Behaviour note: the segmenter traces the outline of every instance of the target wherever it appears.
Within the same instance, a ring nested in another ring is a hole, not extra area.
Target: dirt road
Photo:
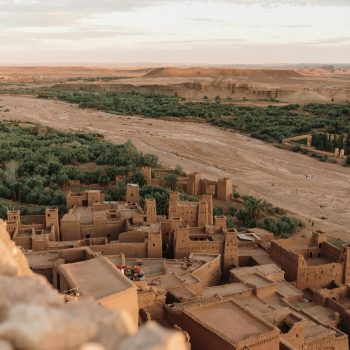
[[[56,128],[92,131],[102,133],[109,140],[118,143],[131,139],[140,150],[156,154],[165,165],[173,167],[179,164],[188,172],[197,171],[212,179],[226,175],[232,176],[239,192],[257,196],[308,219],[310,218],[316,222],[316,226],[345,239],[350,237],[347,232],[350,228],[350,169],[338,165],[323,163],[309,157],[279,149],[269,144],[239,134],[226,131],[204,124],[189,122],[168,121],[136,117],[118,116],[97,111],[80,109],[76,106],[57,101],[35,99],[30,97],[14,96],[0,96],[0,119],[11,119],[37,122]],[[2,113],[6,108],[11,111]]]

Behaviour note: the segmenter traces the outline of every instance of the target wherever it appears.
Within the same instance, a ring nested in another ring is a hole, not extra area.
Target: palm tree
[[[248,196],[244,198],[245,208],[249,216],[255,220],[258,220],[261,216],[265,208],[265,203],[262,199],[258,199],[252,196]]]
[[[164,177],[166,187],[172,190],[173,191],[177,190],[179,186],[179,175],[173,172]]]

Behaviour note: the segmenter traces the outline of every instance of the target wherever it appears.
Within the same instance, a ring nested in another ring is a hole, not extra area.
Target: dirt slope
[[[137,117],[117,116],[97,111],[80,109],[76,106],[57,101],[35,99],[30,97],[12,96],[0,96],[0,107],[9,108],[10,112],[0,112],[0,119],[10,119],[39,122],[56,128],[92,131],[102,133],[111,141],[118,143],[131,139],[140,150],[157,154],[163,163],[173,167],[179,164],[187,171],[199,171],[211,178],[227,175],[232,176],[239,192],[259,196],[280,207],[285,208],[306,218],[311,218],[322,225],[323,229],[337,236],[341,234],[343,238],[348,238],[347,232],[350,228],[350,169],[331,164],[323,163],[309,157],[279,149],[269,144],[239,134],[226,131],[208,125],[189,122],[156,120]]]

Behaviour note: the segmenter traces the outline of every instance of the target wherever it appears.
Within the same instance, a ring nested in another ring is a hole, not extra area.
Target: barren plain
[[[173,167],[179,164],[188,172],[198,171],[209,178],[227,175],[232,176],[239,192],[263,198],[277,206],[284,208],[309,221],[315,221],[315,228],[320,227],[334,236],[348,240],[350,224],[350,170],[334,164],[324,163],[303,155],[290,152],[240,134],[224,130],[205,124],[184,121],[152,119],[135,116],[119,116],[98,111],[82,109],[74,105],[52,100],[45,100],[24,96],[16,96],[0,95],[0,119],[28,121],[39,123],[60,129],[82,130],[101,133],[109,140],[116,143],[124,142],[129,138],[143,152],[156,154],[164,165]]]

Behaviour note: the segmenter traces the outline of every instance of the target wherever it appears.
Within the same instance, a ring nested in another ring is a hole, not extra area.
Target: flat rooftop
[[[250,313],[240,306],[231,301],[226,302],[221,302],[214,304],[211,303],[193,307],[183,311],[191,318],[211,331],[224,339],[231,344],[235,344],[241,341],[267,333],[271,332],[274,328],[270,327],[258,318],[250,314]]]
[[[56,251],[54,252],[26,252],[26,254],[25,255],[28,261],[29,265],[31,269],[45,269],[52,268],[54,263],[58,258],[58,252]]]
[[[214,295],[218,295],[222,297],[232,296],[233,295],[238,294],[250,289],[248,286],[243,283],[231,283],[229,284],[228,284],[216,286],[204,288],[202,294],[204,298],[210,298],[216,296]]]
[[[262,265],[259,265],[251,267],[243,267],[231,269],[229,272],[234,275],[237,276],[250,275],[248,274],[256,273],[260,274],[264,276],[271,275],[279,275],[284,272],[279,268],[279,267],[274,264],[266,264]]]
[[[258,288],[260,287],[264,287],[272,284],[274,283],[261,276],[255,273],[253,273],[251,274],[243,275],[239,277],[241,281],[242,281],[247,284]]]
[[[77,288],[81,296],[91,296],[96,299],[100,299],[104,297],[124,291],[131,288],[136,288],[133,283],[126,278],[107,258],[103,257],[96,258],[80,262],[60,265],[59,269],[67,280],[71,288]]]

